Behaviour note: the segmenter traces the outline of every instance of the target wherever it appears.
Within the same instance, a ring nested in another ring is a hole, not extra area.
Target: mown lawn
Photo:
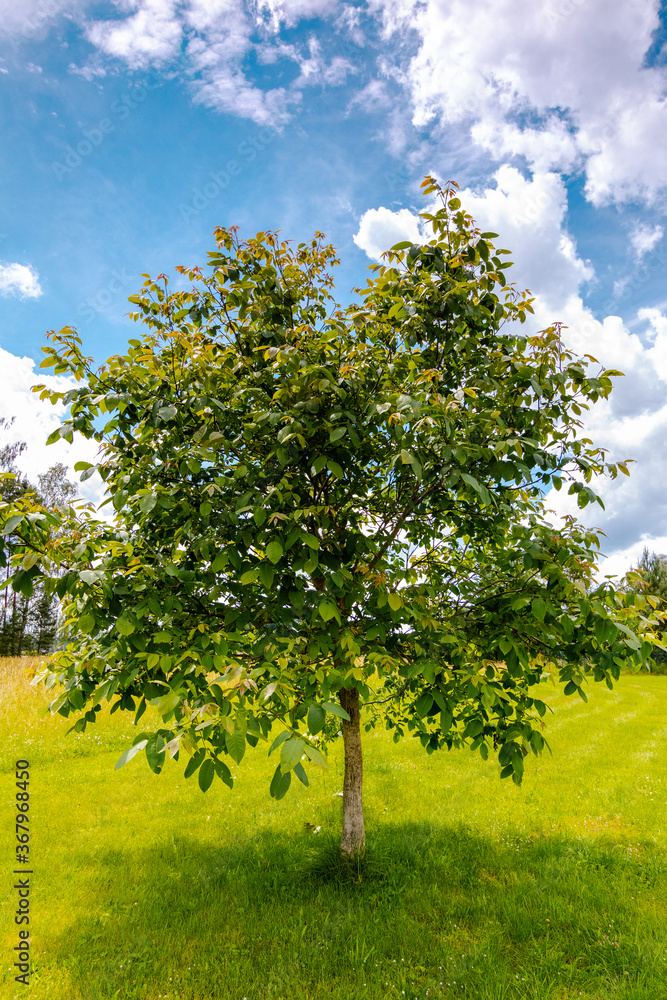
[[[554,692],[547,733],[555,754],[528,761],[523,788],[498,780],[498,765],[463,752],[427,757],[419,745],[394,743],[382,732],[365,738],[365,805],[369,861],[359,881],[341,878],[329,862],[340,823],[341,758],[336,751],[326,774],[310,768],[311,787],[294,786],[279,804],[270,799],[267,787],[275,765],[260,746],[243,761],[233,793],[217,781],[205,795],[183,776],[183,761],[154,776],[141,756],[117,772],[112,768],[133,729],[127,716],[107,715],[84,735],[63,737],[68,721],[41,715],[46,694],[28,686],[21,673],[28,662],[0,660],[0,726],[2,809],[3,912],[0,963],[0,996],[46,1000],[362,1000],[460,997],[475,1000],[565,1000],[571,998],[667,999],[667,677],[624,676],[614,691],[590,685],[588,706]],[[33,977],[29,988],[14,982],[13,813],[13,763],[20,756],[31,761]]]

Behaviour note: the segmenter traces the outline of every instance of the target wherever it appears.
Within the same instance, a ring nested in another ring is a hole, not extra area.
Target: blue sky
[[[426,171],[460,182],[466,206],[482,226],[498,232],[517,260],[511,278],[537,295],[536,329],[558,319],[567,323],[570,344],[627,373],[613,400],[587,418],[591,434],[617,458],[637,458],[631,482],[603,486],[607,511],[594,519],[608,534],[609,569],[623,569],[646,544],[667,552],[667,507],[660,484],[667,479],[667,316],[665,202],[667,179],[666,33],[664,9],[652,0],[368,0],[121,0],[105,4],[80,0],[0,0],[0,76],[2,119],[0,230],[0,355],[3,415],[17,415],[17,434],[29,441],[25,467],[31,474],[58,459],[73,464],[89,446],[45,450],[42,442],[56,417],[29,394],[46,329],[75,325],[96,361],[122,349],[130,333],[127,297],[139,288],[142,272],[172,272],[175,265],[203,263],[215,225],[239,224],[242,234],[273,228],[298,241],[321,229],[340,251],[337,294],[345,302],[377,254],[401,237],[418,233],[419,185]]]

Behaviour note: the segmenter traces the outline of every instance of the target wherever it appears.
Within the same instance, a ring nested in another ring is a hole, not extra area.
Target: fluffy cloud
[[[535,330],[559,321],[564,323],[563,339],[577,354],[590,353],[606,367],[621,369],[626,377],[617,379],[611,398],[596,405],[585,417],[585,430],[597,444],[609,450],[609,460],[635,459],[630,480],[620,475],[616,481],[604,480],[597,484],[607,509],[588,508],[582,513],[567,493],[552,491],[546,501],[559,517],[570,512],[606,531],[605,553],[613,558],[605,567],[605,572],[624,571],[638,557],[644,544],[658,550],[667,536],[667,501],[663,492],[667,475],[667,458],[663,444],[667,436],[667,318],[656,309],[641,310],[639,318],[648,329],[642,336],[629,330],[618,316],[607,316],[600,322],[584,304],[581,294],[582,285],[594,276],[590,264],[579,257],[575,244],[564,227],[567,208],[566,190],[560,176],[550,171],[527,179],[507,164],[496,171],[493,184],[481,190],[461,190],[460,199],[482,229],[500,233],[497,243],[511,250],[515,266],[508,274],[519,288],[529,287],[534,297],[535,316],[528,321]],[[417,239],[419,219],[405,208],[398,213],[380,207],[365,213],[354,241],[376,260],[383,249],[403,238]]]
[[[177,0],[141,0],[140,4],[131,4],[138,9],[128,18],[93,22],[87,31],[90,41],[106,54],[123,60],[132,68],[141,69],[165,63],[177,54],[182,36],[182,25],[176,16]]]
[[[90,42],[98,49],[97,58],[78,72],[100,73],[99,56],[120,60],[133,69],[159,67],[190,82],[197,100],[224,112],[241,115],[262,124],[283,125],[299,104],[303,88],[312,84],[339,85],[360,68],[356,60],[374,51],[376,75],[394,79],[411,105],[413,125],[439,124],[469,135],[475,147],[501,162],[521,156],[535,173],[583,170],[587,196],[594,205],[640,199],[651,203],[665,186],[667,175],[666,66],[645,63],[659,22],[658,0],[635,0],[631,5],[603,0],[495,0],[491,16],[488,0],[368,0],[362,5],[326,0],[117,0],[115,17],[100,18],[90,0],[26,0],[22,5],[0,0],[6,31],[14,22],[30,33],[63,12],[76,11]],[[286,59],[298,65],[298,75],[289,83],[277,88],[252,78],[252,57],[265,66]],[[307,25],[309,42],[288,42],[280,34]],[[368,85],[374,111],[383,110],[383,93],[376,83]]]
[[[78,482],[79,474],[73,471],[74,464],[79,461],[96,462],[97,443],[75,436],[72,445],[62,440],[48,446],[44,443],[50,433],[59,426],[65,411],[63,405],[53,406],[47,401],[41,401],[38,395],[31,392],[31,386],[41,382],[58,391],[62,391],[74,384],[63,376],[49,375],[35,369],[35,362],[30,357],[18,357],[0,348],[0,369],[2,373],[2,393],[0,399],[0,417],[17,418],[11,430],[11,441],[21,440],[26,442],[27,448],[16,463],[32,482],[37,483],[37,477],[57,462],[61,462],[70,470],[69,475],[74,482]],[[103,493],[103,486],[100,477],[96,474],[80,486],[81,494],[88,499],[99,502]]]
[[[355,244],[367,253],[370,258],[380,261],[382,253],[394,245],[407,239],[418,243],[422,238],[422,229],[419,219],[406,208],[395,212],[382,207],[378,209],[370,209],[362,216],[357,234],[353,237]]]
[[[411,96],[414,123],[421,126],[433,120],[470,126],[473,140],[499,160],[511,155],[523,155],[534,170],[569,169],[578,162],[585,171],[587,196],[595,204],[638,197],[650,199],[665,185],[667,162],[667,106],[664,99],[665,69],[645,66],[645,57],[660,22],[656,0],[637,0],[632,4],[609,4],[607,0],[573,0],[559,7],[543,0],[496,0],[491,17],[487,0],[370,0],[370,5],[383,19],[387,38],[412,33],[418,49],[406,63],[403,47],[395,59],[402,79]]]
[[[664,228],[660,225],[650,226],[643,224],[638,224],[633,229],[630,235],[630,241],[637,260],[641,261],[646,254],[654,250],[664,235]]]
[[[89,20],[86,30],[89,41],[105,56],[121,60],[134,70],[160,66],[169,72],[182,72],[191,83],[195,100],[217,110],[251,119],[258,124],[280,126],[288,121],[294,108],[300,103],[302,88],[312,85],[335,86],[343,84],[355,67],[340,54],[328,60],[324,57],[324,47],[312,33],[304,50],[281,40],[279,33],[282,28],[292,28],[300,21],[329,16],[340,10],[335,0],[296,0],[285,3],[276,0],[128,0],[123,6],[129,16],[108,20]],[[260,64],[270,65],[284,59],[296,63],[300,73],[288,86],[262,88],[250,78],[245,61],[254,54]]]
[[[0,31],[10,35],[22,37],[26,39],[46,30],[56,17],[63,13],[76,10],[82,7],[84,0],[21,0],[20,4],[11,0],[0,0]]]
[[[17,263],[0,264],[0,296],[15,296],[22,299],[31,298],[37,298],[42,295],[42,291],[37,272],[30,266]]]

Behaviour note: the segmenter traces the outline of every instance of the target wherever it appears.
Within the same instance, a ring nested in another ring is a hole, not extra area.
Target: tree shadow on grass
[[[667,858],[649,843],[637,854],[609,841],[568,837],[491,839],[470,831],[415,823],[377,828],[363,862],[353,869],[337,864],[337,845],[308,833],[290,836],[262,830],[233,846],[216,849],[192,839],[167,837],[147,852],[108,851],[96,861],[97,907],[62,936],[60,955],[85,1000],[140,998],[260,1000],[402,996],[451,996],[455,980],[457,995],[482,1000],[570,995],[558,992],[565,983],[578,990],[595,981],[603,994],[652,999],[665,976],[667,949],[665,923]]]

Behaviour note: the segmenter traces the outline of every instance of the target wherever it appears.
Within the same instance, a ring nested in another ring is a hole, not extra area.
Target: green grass
[[[368,853],[361,870],[343,871],[335,861],[340,818],[341,760],[336,750],[327,773],[311,770],[311,787],[294,786],[279,804],[268,798],[268,782],[274,766],[260,746],[242,763],[233,793],[217,781],[205,796],[173,763],[155,777],[141,756],[116,773],[112,768],[132,730],[127,717],[106,716],[86,734],[63,737],[68,721],[40,716],[45,694],[27,686],[17,661],[0,661],[3,830],[3,906],[0,997],[47,1000],[322,1000],[464,998],[468,1000],[665,999],[667,990],[667,677],[623,677],[614,692],[591,685],[589,706],[555,693],[548,731],[555,755],[529,759],[522,789],[498,779],[498,766],[465,752],[429,756],[410,742],[394,745],[384,732],[365,737],[365,804]],[[16,893],[11,889],[13,761],[23,755],[31,760],[33,978],[28,989],[13,981],[11,950],[16,941],[12,919]]]

